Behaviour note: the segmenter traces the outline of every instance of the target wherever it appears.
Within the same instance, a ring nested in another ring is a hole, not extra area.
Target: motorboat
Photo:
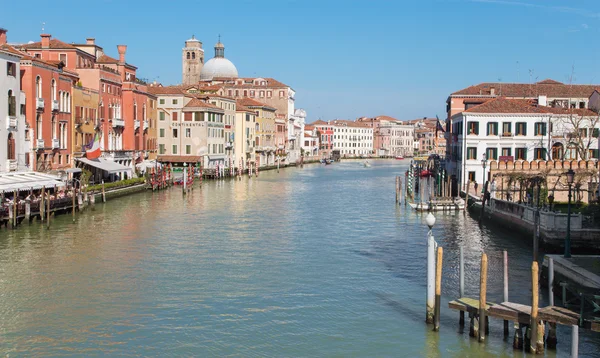
[[[370,168],[371,166],[371,165],[367,159],[363,164],[365,168]]]
[[[395,159],[398,160],[402,160],[405,159],[401,156],[396,156]]]

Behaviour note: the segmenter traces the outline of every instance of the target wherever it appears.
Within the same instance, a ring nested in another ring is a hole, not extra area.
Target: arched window
[[[14,91],[10,90],[8,92],[8,115],[13,117],[16,116],[16,98],[17,97],[13,96],[13,92]]]
[[[42,80],[40,76],[37,76],[36,79],[36,92],[37,98],[42,98]]]
[[[70,113],[71,111],[70,95],[71,94],[67,92],[66,95],[66,112]]]
[[[41,114],[37,114],[36,123],[36,135],[37,139],[42,139],[42,118]]]
[[[188,53],[187,51],[187,59],[190,59],[190,55],[191,56],[189,51]]]
[[[56,139],[58,138],[57,135],[56,118],[53,114],[51,122],[52,128],[51,126],[52,134],[52,139]]]
[[[15,140],[12,132],[8,134],[7,145],[7,151],[8,155],[7,159],[10,160],[14,160],[16,159],[15,150]]]
[[[51,93],[52,99],[53,101],[57,99],[56,87],[56,83],[55,79],[52,79],[51,86]]]
[[[195,59],[196,57],[195,52],[192,52],[192,59]]]

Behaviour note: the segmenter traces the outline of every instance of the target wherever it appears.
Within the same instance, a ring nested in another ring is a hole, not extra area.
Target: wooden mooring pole
[[[464,250],[462,246],[460,248],[459,269],[459,298],[465,297],[464,296]],[[459,314],[460,316],[459,320],[459,324],[462,328],[464,325],[464,311],[461,310]]]
[[[552,258],[548,258],[548,287],[549,305],[554,307],[554,267]],[[548,322],[548,334],[546,340],[546,345],[547,349],[556,349],[557,342],[556,331],[556,322]]]
[[[104,204],[106,202],[105,189],[105,184],[103,179],[102,182],[102,199]]]
[[[435,300],[434,323],[434,331],[439,331],[440,322],[441,306],[441,289],[442,271],[443,249],[442,247],[438,247],[437,252],[436,272],[435,287]]]
[[[51,218],[50,220],[51,212],[51,203],[50,194],[48,197],[47,204],[47,208],[46,212],[47,216],[47,227],[48,229],[50,228],[50,224]]]
[[[478,338],[479,342],[483,342],[485,340],[486,328],[486,304],[487,282],[487,278],[488,260],[487,255],[483,252],[481,260],[480,283],[479,311],[479,315]]]
[[[530,322],[530,351],[535,354],[542,354],[544,350],[543,336],[544,334],[542,324],[540,328],[540,321],[538,320],[539,298],[539,275],[538,277],[539,270],[537,261],[533,261],[532,264],[532,300]]]
[[[41,192],[41,199],[39,209],[40,219],[43,223],[45,215],[45,187],[42,187]]]
[[[507,252],[505,249],[503,252],[503,302],[508,302],[508,257]],[[508,320],[504,320],[503,322],[504,328],[504,337],[508,337],[509,333],[509,324]]]
[[[399,176],[396,176],[395,187],[396,194],[396,198],[395,199],[396,203],[398,203],[399,194],[398,193],[398,188]]]
[[[577,358],[578,356],[578,346],[579,338],[578,340],[579,334],[579,330],[577,325],[573,325],[572,328],[572,334],[571,353],[571,357],[573,358]]]

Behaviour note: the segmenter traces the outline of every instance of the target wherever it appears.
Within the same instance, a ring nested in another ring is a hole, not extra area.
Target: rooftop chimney
[[[86,44],[91,45],[95,45],[95,38],[87,38],[86,40]]]
[[[492,87],[490,89],[490,93],[493,97],[495,94],[495,89],[496,88]]]
[[[0,28],[0,45],[3,45],[7,43],[7,37],[6,32],[7,34],[7,30],[3,28]]]
[[[125,45],[117,45],[119,56],[119,62],[121,63],[125,63],[125,57],[127,46]]]
[[[538,106],[547,106],[547,96],[545,95],[539,95],[538,98]]]
[[[41,34],[41,47],[45,49],[50,47],[50,41],[51,35],[49,34]]]

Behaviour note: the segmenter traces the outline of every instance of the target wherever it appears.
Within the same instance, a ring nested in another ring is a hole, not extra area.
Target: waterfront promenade
[[[392,160],[372,161],[372,168],[364,168],[359,161],[345,161],[328,166],[313,164],[300,168],[263,172],[256,179],[206,181],[184,197],[180,187],[155,192],[147,191],[110,200],[80,214],[73,223],[70,215],[56,216],[50,230],[36,222],[14,230],[3,230],[0,239],[0,291],[7,293],[0,302],[3,352],[12,355],[95,355],[312,356],[384,356],[388,357],[513,356],[512,346],[502,341],[502,322],[492,322],[492,336],[484,346],[460,332],[455,313],[442,309],[441,332],[435,333],[425,323],[425,239],[427,228],[421,215],[394,203],[394,177],[407,171],[406,163]],[[454,264],[461,244],[466,250],[466,294],[477,294],[478,274],[474,271],[484,250],[491,256],[505,249],[510,253],[511,301],[529,301],[530,244],[509,232],[483,228],[464,213],[439,214],[433,232],[438,243],[444,247],[443,307],[456,296],[458,272]],[[599,337],[582,332],[580,356],[593,356],[598,351]],[[569,332],[559,329],[558,357],[569,353]],[[492,299],[503,290],[491,279],[488,296]]]

